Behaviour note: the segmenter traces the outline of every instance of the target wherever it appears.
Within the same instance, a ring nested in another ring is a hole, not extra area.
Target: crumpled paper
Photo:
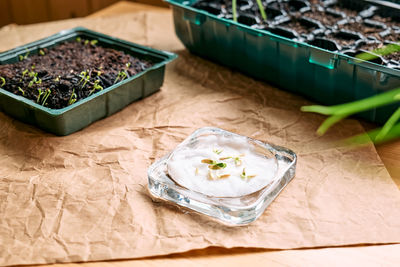
[[[167,254],[214,246],[227,247],[254,247],[283,249],[400,242],[400,195],[372,145],[356,150],[338,146],[336,140],[364,131],[356,120],[344,120],[322,137],[316,135],[315,131],[324,118],[320,115],[300,113],[299,107],[310,103],[300,97],[276,89],[266,84],[193,55],[186,51],[174,35],[171,15],[167,12],[148,12],[101,19],[80,19],[29,26],[9,26],[0,30],[0,50],[5,50],[73,26],[82,26],[145,45],[178,53],[180,58],[167,67],[165,83],[160,92],[134,103],[117,113],[69,136],[57,137],[20,122],[0,113],[0,265],[27,264],[132,258]],[[299,156],[296,176],[293,180],[257,221],[247,226],[232,228],[221,225],[204,216],[189,212],[183,212],[176,207],[152,202],[148,192],[146,170],[158,158],[163,156],[196,129],[205,126],[214,126],[265,141],[292,148]]]

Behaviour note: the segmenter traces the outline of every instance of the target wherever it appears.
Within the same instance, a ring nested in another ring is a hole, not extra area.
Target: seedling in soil
[[[6,82],[5,78],[1,77],[0,78],[1,83],[0,87],[3,87],[6,83]]]
[[[72,92],[71,96],[68,102],[68,105],[71,105],[76,102],[77,98],[77,95],[75,93],[75,87]]]
[[[267,16],[263,5],[261,0],[256,0],[258,7],[260,11],[262,17],[265,22],[267,20]],[[232,9],[233,19],[236,23],[237,21],[237,0],[232,0]]]
[[[40,48],[39,53],[42,57],[43,56],[45,55],[45,52],[41,49]]]
[[[29,72],[28,69],[25,69],[22,73],[22,77],[23,79],[25,75]]]
[[[368,53],[361,53],[357,55],[356,54],[356,58],[363,60],[367,60],[366,61],[375,59],[379,56],[384,56],[392,54],[400,51],[400,42],[399,42],[395,44],[390,44],[386,46],[379,48],[375,49],[371,51],[374,54]]]
[[[98,43],[98,40],[94,40],[90,41],[90,44],[94,46]]]
[[[79,37],[77,37],[76,40],[77,42],[81,42],[81,38]]]
[[[90,75],[89,70],[85,71],[82,71],[80,74],[81,79],[79,83],[78,83],[79,85],[82,81],[83,83],[83,84],[81,88],[84,88],[87,83],[90,79]]]
[[[43,99],[42,102],[42,106],[43,106],[45,105],[48,98],[51,93],[51,91],[52,90],[48,89],[44,92],[44,95],[42,99]]]
[[[28,50],[24,56],[20,55],[19,56],[19,60],[22,61],[28,58],[28,57],[30,53]]]
[[[262,17],[265,22],[267,20],[267,16],[261,0],[256,0],[259,9]]]
[[[128,77],[127,73],[123,70],[119,72],[118,75],[115,80],[114,83],[115,85],[118,81],[122,81]]]
[[[36,101],[38,103],[40,103],[41,96],[46,92],[42,91],[39,87],[38,91],[38,95]]]
[[[130,68],[131,64],[131,62],[127,62],[129,63],[126,63],[126,67],[129,68]]]
[[[93,89],[90,91],[89,96],[95,92],[97,90],[101,91],[102,89],[103,91],[103,87],[99,85],[100,81],[101,80],[96,80],[94,84],[93,85]]]
[[[25,91],[20,87],[18,87],[18,91],[20,91],[24,97],[25,94]]]

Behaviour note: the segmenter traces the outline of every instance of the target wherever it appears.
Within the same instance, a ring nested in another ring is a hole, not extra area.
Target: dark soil
[[[282,25],[282,26],[287,27],[293,29],[299,34],[309,34],[314,30],[318,28],[314,26],[316,25],[306,25],[297,19],[296,18],[292,18],[292,20],[283,24]]]
[[[372,24],[368,24],[361,22],[353,22],[355,23],[351,23],[339,25],[339,29],[342,29],[355,32],[359,32],[365,36],[372,36],[379,40],[383,41],[382,36],[378,33],[380,33],[386,30],[385,29],[378,26],[374,27]]]
[[[310,18],[320,21],[324,25],[328,26],[332,26],[338,22],[339,21],[344,19],[341,17],[337,17],[329,14],[323,11],[313,10],[315,11],[305,13],[304,16]]]
[[[120,51],[109,48],[105,48],[90,42],[89,40],[80,40],[79,37],[77,41],[65,42],[53,48],[41,50],[38,55],[28,55],[19,62],[12,64],[0,65],[0,77],[5,78],[5,85],[1,86],[3,82],[0,79],[0,86],[4,89],[17,95],[21,95],[43,106],[54,109],[60,109],[65,107],[111,86],[152,66],[151,62],[139,59]]]
[[[390,27],[397,26],[397,27],[400,26],[400,22],[398,21],[393,20],[392,18],[387,18],[389,17],[384,18],[378,15],[376,15],[372,17],[372,19],[377,21],[385,23],[386,25]]]

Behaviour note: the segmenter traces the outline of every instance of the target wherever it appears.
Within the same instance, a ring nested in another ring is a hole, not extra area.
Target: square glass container
[[[211,217],[227,225],[234,226],[245,225],[250,223],[257,219],[277,196],[286,185],[294,178],[297,158],[295,153],[288,149],[266,143],[217,128],[205,127],[197,130],[188,137],[171,152],[151,165],[148,170],[148,187],[154,201],[165,201],[171,204],[177,205]],[[221,136],[231,138],[243,138],[248,144],[260,156],[275,160],[276,168],[275,174],[270,182],[265,186],[256,192],[238,197],[218,197],[206,195],[200,192],[195,191],[180,185],[168,174],[168,162],[174,154],[184,149],[195,148],[199,143],[199,138],[210,135]]]

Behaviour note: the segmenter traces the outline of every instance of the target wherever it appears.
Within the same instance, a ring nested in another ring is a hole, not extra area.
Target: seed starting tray
[[[77,131],[100,119],[107,117],[115,113],[134,101],[146,97],[159,90],[164,81],[165,65],[177,57],[175,54],[157,50],[142,46],[115,38],[80,27],[63,31],[49,37],[2,53],[0,53],[0,64],[8,64],[18,62],[19,56],[27,54],[38,54],[41,49],[54,47],[58,44],[68,41],[74,40],[78,37],[85,39],[94,39],[98,40],[98,45],[105,47],[109,47],[132,55],[138,58],[145,59],[151,61],[153,65],[143,71],[88,97],[61,109],[51,109],[38,104],[22,96],[17,95],[0,88],[0,111],[22,121],[36,126],[44,130],[57,135],[67,135]]]
[[[263,1],[268,21],[263,21],[255,0],[237,0],[237,22],[233,21],[231,1],[223,0],[166,0],[172,5],[176,34],[191,52],[236,69],[256,78],[268,81],[286,90],[303,95],[323,104],[331,105],[358,100],[400,87],[400,52],[387,56],[378,56],[371,51],[388,44],[396,45],[400,38],[400,4],[395,1],[367,0],[312,0],[308,1],[298,0],[275,0]],[[359,115],[372,122],[384,123],[399,105],[394,104],[365,112]],[[354,57],[363,52],[375,55],[375,58],[368,61],[362,61]]]

